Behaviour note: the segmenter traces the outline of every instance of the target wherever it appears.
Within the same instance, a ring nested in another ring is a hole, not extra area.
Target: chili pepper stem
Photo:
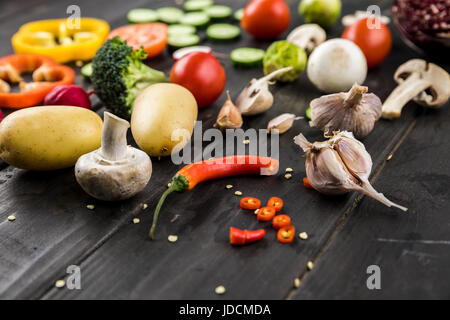
[[[153,240],[154,238],[154,232],[156,227],[159,214],[160,211],[165,200],[168,195],[175,191],[175,187],[172,186],[166,190],[161,197],[154,212],[152,225],[150,230],[149,235],[150,239]]]

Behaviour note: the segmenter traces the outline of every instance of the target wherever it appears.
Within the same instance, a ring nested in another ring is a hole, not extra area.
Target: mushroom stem
[[[130,126],[129,122],[118,117],[108,112],[104,112],[104,121],[102,133],[101,148],[100,153],[104,159],[112,161],[120,160],[126,158],[127,154],[127,142],[126,135],[127,131]]]
[[[363,97],[363,93],[364,94],[368,92],[368,87],[364,86],[361,86],[356,83],[355,83],[347,94],[346,98],[344,99],[344,103],[346,107],[352,107],[356,105],[360,102]]]
[[[394,119],[400,117],[402,109],[406,103],[413,99],[423,91],[428,88],[432,84],[428,80],[424,79],[420,79],[420,75],[417,73],[412,73],[406,80],[396,87],[385,101],[382,107],[382,117],[386,119]]]
[[[276,70],[262,78],[258,79],[258,83],[264,82],[268,82],[275,77],[280,74],[291,71],[293,68],[293,66],[290,66]]]

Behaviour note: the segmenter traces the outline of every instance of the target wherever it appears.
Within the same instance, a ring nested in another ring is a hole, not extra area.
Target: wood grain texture
[[[327,197],[303,188],[301,179],[305,174],[303,153],[291,140],[299,131],[312,140],[321,140],[321,133],[300,119],[292,129],[280,137],[280,174],[272,177],[237,177],[202,183],[189,193],[171,195],[164,207],[160,218],[156,241],[152,242],[146,238],[152,218],[152,211],[170,178],[179,168],[171,163],[170,159],[152,159],[154,172],[149,185],[140,195],[127,201],[110,204],[96,201],[86,195],[76,183],[71,169],[37,174],[7,167],[0,174],[0,221],[6,221],[0,224],[0,298],[156,298],[180,298],[279,299],[287,297],[292,287],[293,279],[304,273],[306,262],[315,258],[329,240],[336,228],[352,209],[356,194],[339,197]],[[291,215],[298,231],[308,231],[309,241],[296,240],[292,245],[281,245],[275,241],[275,232],[268,227],[268,233],[264,241],[242,248],[233,248],[228,243],[228,226],[252,229],[260,227],[253,214],[239,210],[238,198],[232,194],[237,189],[246,195],[257,196],[264,202],[273,194],[282,197],[286,202],[285,213]],[[303,115],[310,101],[321,95],[307,80],[306,73],[292,84],[278,84],[271,87],[276,102],[268,112],[245,120],[244,128],[265,128],[269,120],[282,113],[287,112]],[[378,122],[373,133],[363,141],[373,157],[375,171],[383,164],[384,160],[418,117],[423,114],[423,108],[410,103],[405,110],[401,120],[392,122],[382,121]],[[395,85],[392,77],[397,65],[417,55],[401,42],[397,33],[393,30],[394,42],[392,52],[382,65],[370,71],[365,84],[384,101]],[[83,11],[90,15],[106,19],[113,28],[126,23],[125,15],[128,9],[142,6],[156,8],[169,5],[168,1],[78,1]],[[46,5],[17,15],[16,26],[0,22],[0,42],[5,43],[20,24],[34,19],[63,15],[69,1],[47,1]],[[261,68],[249,69],[236,69],[228,59],[220,59],[227,72],[227,87],[234,99],[252,77],[261,77]],[[81,265],[82,279],[82,290],[52,289],[54,281],[64,277],[67,265]],[[236,43],[209,43],[201,32],[203,43],[213,45],[214,51],[227,54],[234,48],[246,46],[266,48],[271,42],[256,41],[244,33]],[[394,201],[408,205],[412,195],[394,182],[376,187]],[[210,128],[225,97],[224,93],[216,103],[198,113],[204,129]],[[167,51],[149,63],[151,67],[168,72],[173,63]],[[366,7],[374,1],[344,1],[343,15]],[[373,205],[383,216],[400,217],[401,213],[377,204],[371,199],[365,199],[360,203]],[[292,12],[291,29],[303,22],[297,12],[297,1],[288,1]],[[339,36],[344,29],[338,23],[328,31],[329,38]],[[227,288],[227,293],[220,297],[214,294],[214,288],[221,284]],[[285,181],[283,172],[286,167],[294,168],[293,178]],[[168,234],[176,234],[180,237],[177,243],[169,243],[166,239]],[[236,9],[242,7],[246,1],[234,1],[227,4]],[[6,218],[12,211],[19,218],[13,223],[7,222]],[[380,5],[386,14],[391,1],[381,1]],[[89,87],[78,73],[76,83]],[[137,215],[141,220],[141,224],[134,224],[130,221]],[[225,190],[225,184],[232,184],[236,187],[230,191]],[[84,206],[95,203],[95,210],[89,211]],[[148,208],[142,211],[140,203],[148,203]],[[319,291],[311,292],[311,297],[320,296]],[[389,222],[379,219],[380,227]],[[3,48],[1,54],[11,53]]]

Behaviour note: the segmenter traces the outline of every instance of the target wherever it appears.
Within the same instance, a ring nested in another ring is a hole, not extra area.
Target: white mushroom
[[[95,198],[102,200],[113,201],[127,199],[142,191],[147,184],[151,176],[152,170],[152,165],[149,157],[146,153],[142,151],[127,145],[126,135],[127,131],[130,126],[129,122],[118,117],[108,112],[105,112],[101,146],[99,149],[81,156],[78,160],[75,166],[75,174],[78,182],[85,192]]]
[[[326,40],[326,32],[319,25],[315,24],[303,24],[290,32],[286,40],[304,49],[308,56],[315,48]]]
[[[320,45],[313,51],[308,60],[307,71],[308,79],[320,90],[327,93],[332,93],[348,91],[352,87],[354,83],[363,84],[367,74],[367,64],[365,56],[359,47],[351,41],[346,39],[333,39],[325,42]]]
[[[418,103],[427,107],[439,107],[446,103],[450,95],[450,75],[442,68],[432,63],[428,63],[424,60],[420,59],[412,59],[399,66],[394,75],[394,79],[399,84],[391,93],[382,106],[382,117],[386,119],[392,119],[400,117],[402,109],[406,103],[413,99]]]
[[[246,116],[255,115],[266,111],[272,106],[273,102],[273,96],[269,90],[268,86],[271,80],[278,75],[282,73],[287,72],[294,68],[290,66],[285,68],[279,69],[259,79],[252,79],[246,86],[237,98],[236,103],[237,108],[239,109],[242,115]]]

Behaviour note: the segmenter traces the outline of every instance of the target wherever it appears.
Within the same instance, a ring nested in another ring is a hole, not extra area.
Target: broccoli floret
[[[154,83],[167,81],[163,72],[150,68],[141,61],[147,58],[147,54],[142,47],[134,52],[132,47],[128,46],[126,42],[117,37],[106,41],[97,52],[92,62],[93,71],[91,79],[96,94],[105,105],[109,109],[118,116],[129,119],[131,114],[133,102],[141,90]]]

